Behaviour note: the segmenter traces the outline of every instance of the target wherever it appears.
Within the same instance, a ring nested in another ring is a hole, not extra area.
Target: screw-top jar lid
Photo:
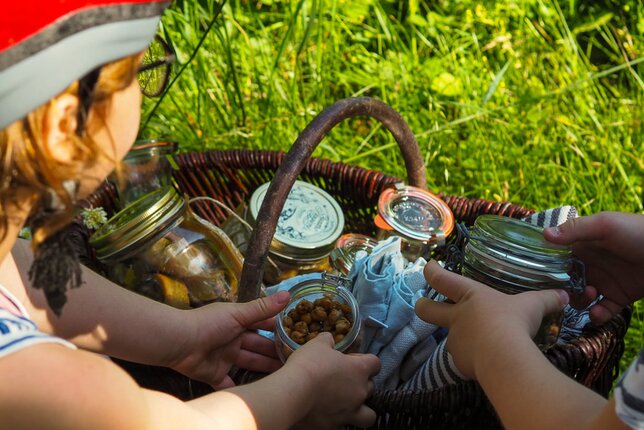
[[[104,263],[118,260],[146,239],[163,233],[167,227],[174,225],[185,206],[185,201],[173,187],[165,187],[143,196],[116,214],[90,237],[89,244],[95,248],[97,258]]]
[[[271,253],[288,260],[311,261],[325,257],[333,248],[344,227],[344,216],[341,208],[334,198],[322,189],[306,182],[300,181],[295,181],[278,219],[276,231],[271,244]],[[256,190],[251,197],[249,205],[251,217],[255,220],[265,196],[270,183],[265,183]]]
[[[385,189],[380,195],[378,203],[378,214],[381,219],[376,219],[376,224],[380,227],[387,226],[406,237],[423,242],[432,243],[442,240],[450,234],[454,227],[454,217],[451,210],[447,204],[435,194],[417,187],[397,183],[394,187]]]
[[[365,235],[353,233],[343,234],[337,241],[335,249],[332,250],[329,257],[334,268],[344,275],[348,275],[355,261],[356,255],[359,251],[364,251],[369,255],[378,243],[374,238]]]

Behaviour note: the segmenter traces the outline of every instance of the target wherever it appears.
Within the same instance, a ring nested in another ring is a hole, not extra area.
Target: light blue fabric
[[[387,305],[387,313],[385,321],[386,327],[379,330],[379,331],[369,347],[369,352],[379,355],[383,347],[388,344],[403,327],[408,324],[415,314],[414,310],[414,306],[417,299],[425,294],[427,285],[422,271],[426,263],[425,259],[419,258],[418,261],[406,267],[401,271],[393,275],[393,282]]]
[[[438,327],[423,321],[414,314],[411,319],[380,352],[379,357],[381,361],[381,370],[374,378],[374,382],[379,389],[396,389],[400,383],[408,380],[431,355],[437,347],[437,343],[432,335]]]
[[[392,237],[380,242],[368,256],[356,260],[349,275],[352,286],[352,292],[358,303],[361,315],[364,322],[362,351],[372,352],[370,346],[374,338],[387,323],[387,319],[395,275],[404,268],[405,261],[400,251],[400,237]],[[378,324],[368,321],[375,320]]]

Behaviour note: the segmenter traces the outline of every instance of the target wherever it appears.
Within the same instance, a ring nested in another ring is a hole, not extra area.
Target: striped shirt
[[[74,345],[64,339],[49,335],[38,330],[37,325],[30,319],[26,310],[22,304],[6,289],[0,284],[0,358],[11,353],[32,345],[42,343],[57,343],[75,349]]]
[[[616,415],[627,425],[633,429],[644,429],[644,350],[641,350],[638,356],[629,367],[617,384],[614,391],[614,395],[616,406]]]

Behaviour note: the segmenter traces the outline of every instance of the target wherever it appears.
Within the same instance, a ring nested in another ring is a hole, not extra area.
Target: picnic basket
[[[173,175],[180,190],[190,197],[210,196],[233,208],[248,200],[253,191],[265,182],[272,181],[256,220],[256,225],[246,253],[239,291],[239,300],[248,301],[258,296],[267,255],[278,217],[290,189],[296,179],[309,182],[327,191],[340,203],[346,218],[345,231],[375,236],[374,218],[379,194],[387,187],[401,180],[383,173],[347,164],[311,157],[312,152],[329,130],[346,118],[361,116],[376,118],[393,134],[403,154],[410,184],[426,188],[425,169],[417,142],[406,123],[397,112],[385,104],[373,99],[361,97],[341,100],[323,111],[307,126],[287,153],[261,150],[212,150],[175,155],[177,167]],[[430,391],[377,391],[368,402],[377,411],[378,419],[373,429],[446,429],[467,428],[488,429],[503,428],[479,384],[469,381]],[[603,327],[587,327],[581,337],[564,344],[554,346],[544,354],[562,372],[602,395],[607,396],[618,373],[618,365],[624,349],[623,339],[629,324],[631,308],[627,308]],[[207,393],[210,389],[167,370],[120,362],[142,385],[167,391],[185,399]],[[530,215],[534,211],[508,202],[497,202],[438,193],[452,210],[457,221],[471,225],[480,214],[494,214],[518,218]],[[83,203],[94,207],[101,206],[111,213],[115,211],[116,193],[111,185],[105,184]],[[230,215],[218,206],[204,200],[191,204],[197,214],[218,226]],[[242,371],[235,374],[238,382],[246,381],[253,376]],[[91,259],[91,249],[86,248],[87,256]]]

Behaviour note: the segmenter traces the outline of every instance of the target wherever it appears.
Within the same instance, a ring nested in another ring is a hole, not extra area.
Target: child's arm
[[[425,273],[431,286],[452,300],[455,304],[435,302],[421,298],[416,305],[417,314],[423,319],[449,328],[447,347],[454,359],[457,368],[465,375],[478,381],[493,405],[505,427],[509,429],[534,430],[556,428],[573,428],[577,429],[606,428],[616,429],[625,428],[619,421],[605,399],[562,373],[550,363],[531,339],[538,328],[543,315],[560,310],[568,300],[567,294],[559,290],[554,290],[507,295],[474,281],[445,270],[433,261],[426,266]]]
[[[350,423],[364,428],[373,422],[376,415],[362,404],[374,386],[369,380],[379,369],[377,357],[366,355],[352,356],[339,353],[332,348],[333,341],[330,336],[321,336],[295,353],[284,368],[256,383],[207,395],[197,400],[184,403],[168,395],[139,388],[126,373],[109,361],[83,351],[71,350],[55,344],[42,344],[31,346],[0,359],[0,372],[3,376],[3,382],[0,386],[0,428],[25,429],[166,429],[213,429],[217,428],[248,429],[262,428],[285,429],[302,420],[306,423],[306,428],[318,428],[321,423],[329,427]]]
[[[67,292],[67,302],[59,318],[49,310],[42,291],[26,287],[28,297],[19,297],[42,331],[70,340],[81,348],[141,363],[171,367],[193,378],[218,386],[227,386],[231,384],[227,374],[232,365],[251,370],[268,373],[281,367],[273,342],[247,329],[262,328],[269,330],[273,328],[273,316],[282,309],[288,299],[288,294],[282,294],[243,304],[217,303],[193,310],[179,310],[124,289],[83,266],[84,285]],[[19,240],[12,251],[17,267],[17,281],[29,285],[26,274],[31,263],[30,243]],[[9,264],[3,264],[3,270],[12,270]]]

